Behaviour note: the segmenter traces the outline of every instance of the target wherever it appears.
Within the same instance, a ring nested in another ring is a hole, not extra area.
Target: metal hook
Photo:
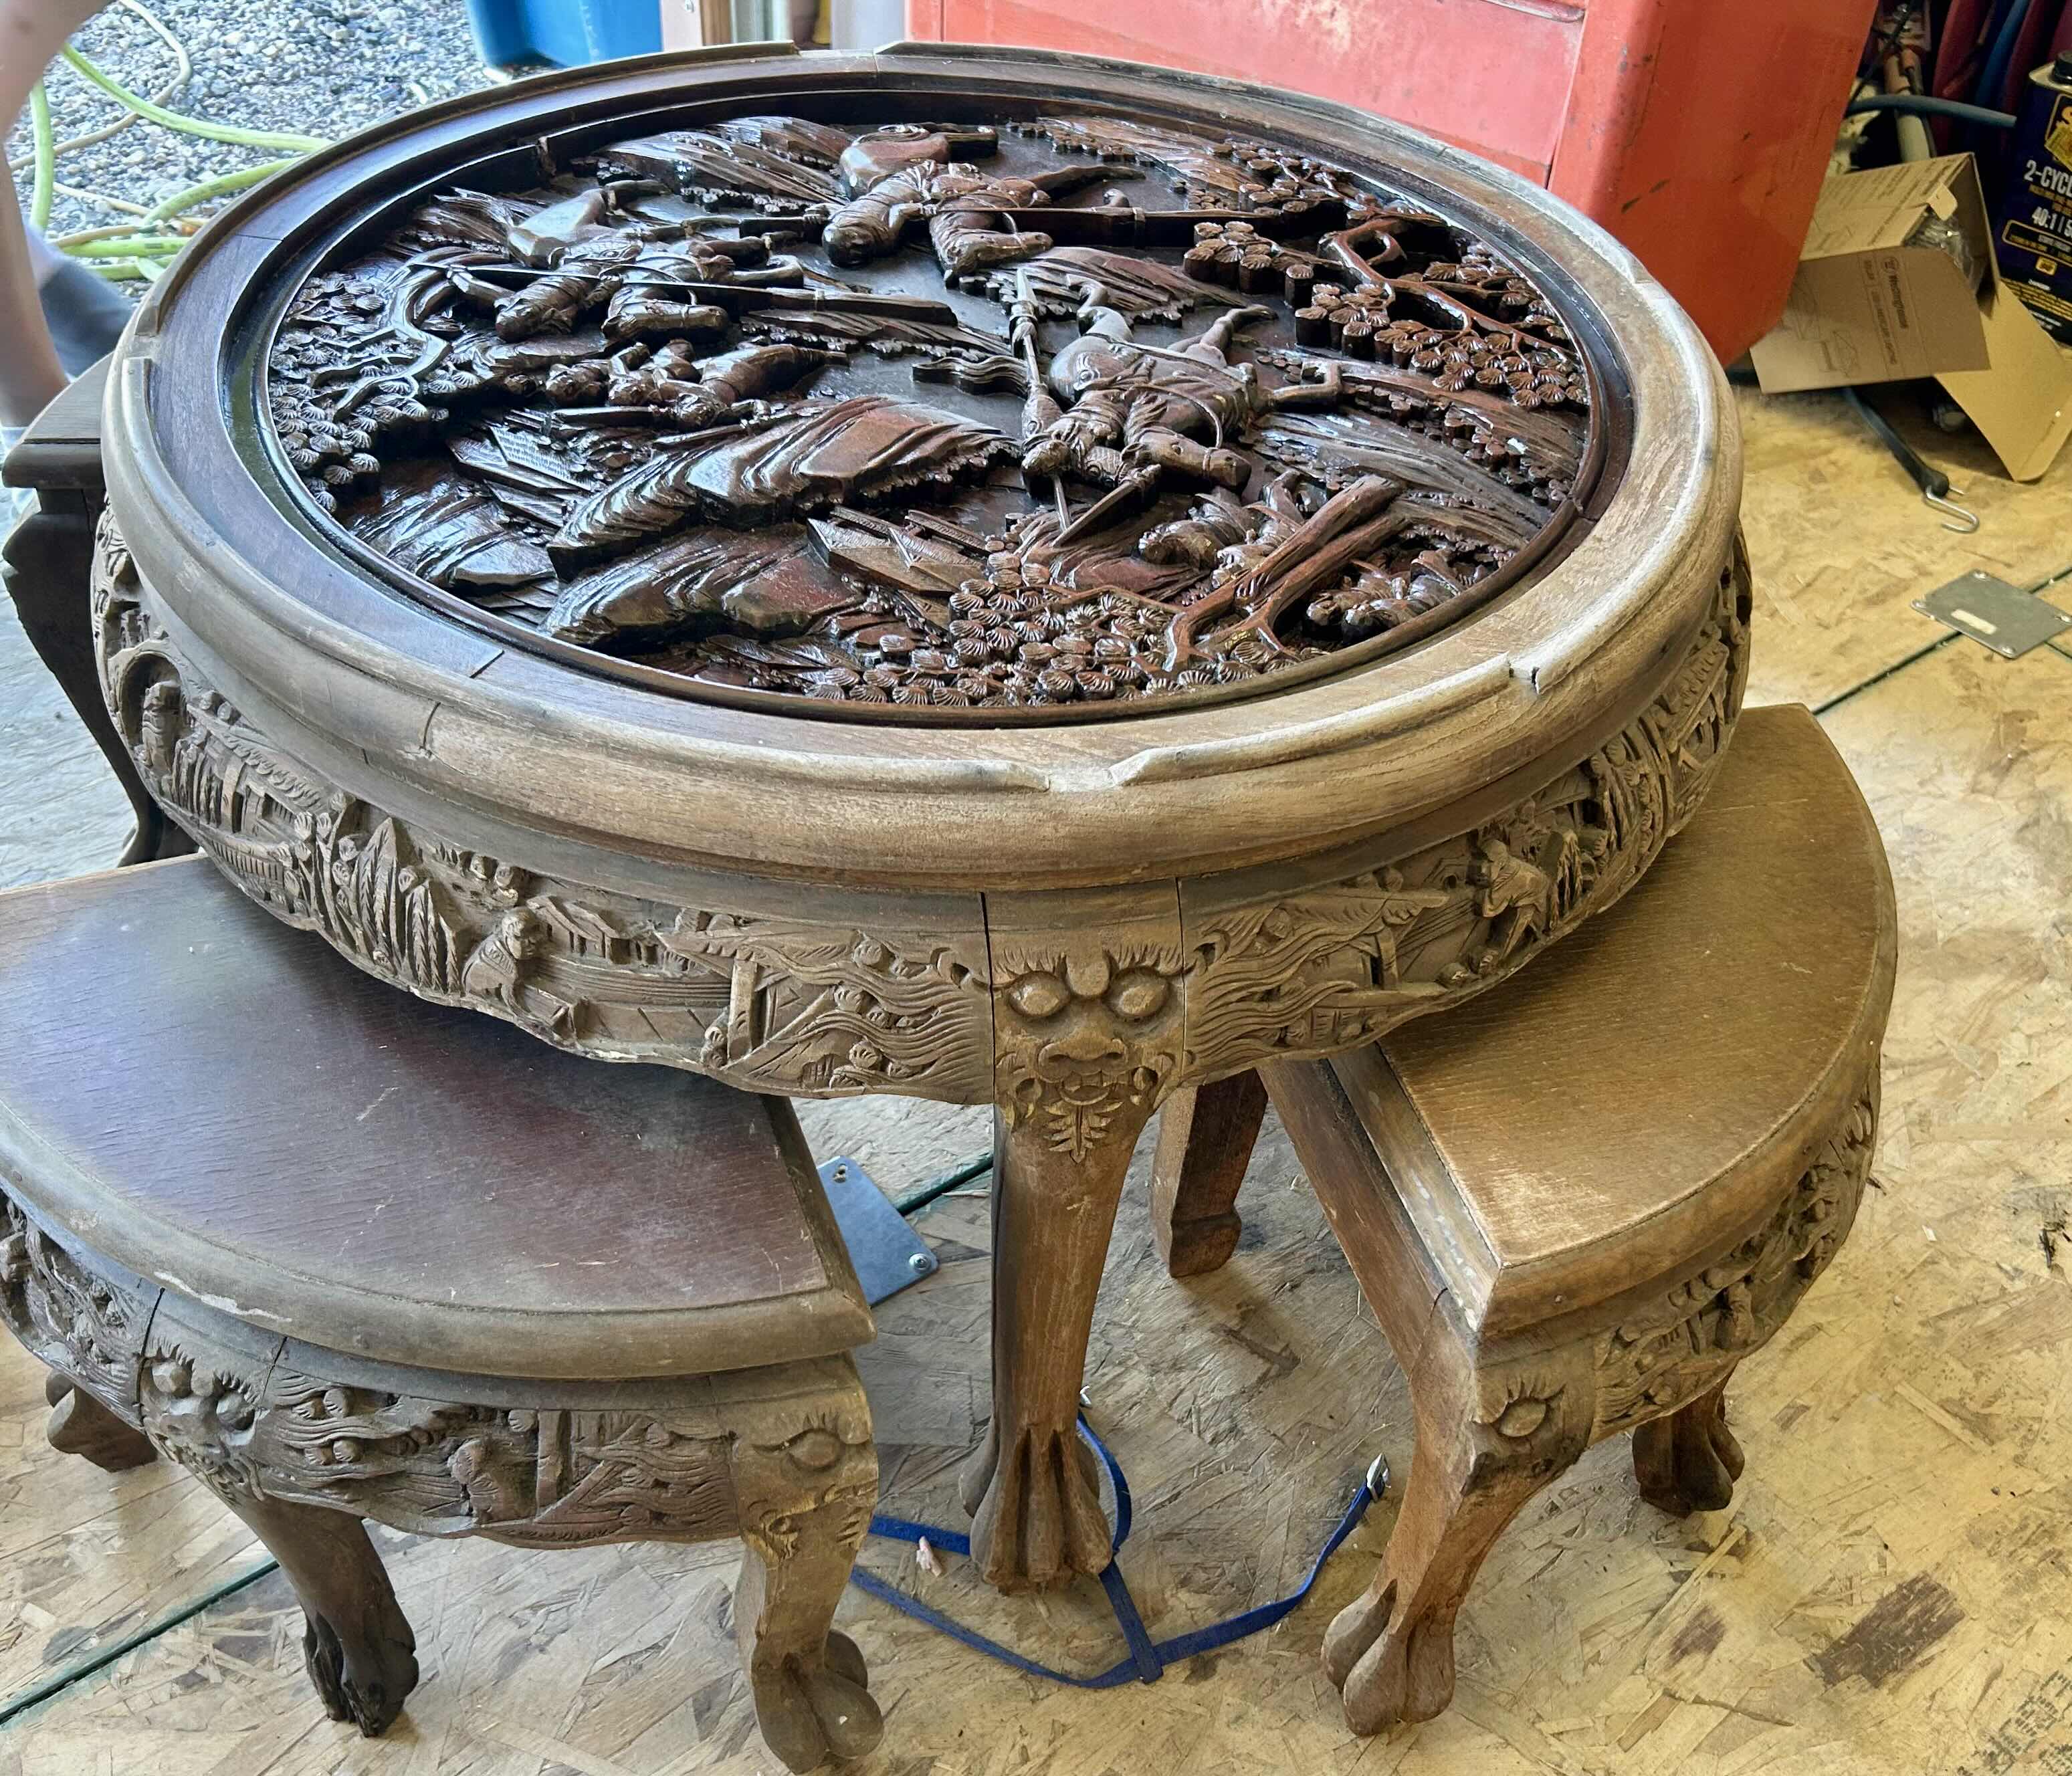
[[[1860,419],[1885,446],[1918,487],[1926,505],[1944,516],[1943,528],[1955,532],[1969,534],[1980,528],[1978,516],[1947,497],[1954,492],[1947,475],[1920,457],[1877,411],[1864,402],[1855,388],[1845,386],[1840,393]]]
[[[1923,489],[1922,496],[1925,503],[1937,512],[1951,515],[1962,522],[1953,522],[1949,516],[1944,519],[1943,528],[1952,532],[1967,534],[1979,530],[1980,520],[1977,515],[1948,498]],[[1960,494],[1962,490],[1947,487],[1947,493]]]

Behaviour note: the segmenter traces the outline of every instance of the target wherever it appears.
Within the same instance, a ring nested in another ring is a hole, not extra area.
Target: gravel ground
[[[338,138],[400,112],[485,84],[462,0],[419,0],[409,6],[367,0],[149,0],[152,12],[185,47],[194,66],[184,87],[165,101],[168,109],[211,121]],[[61,156],[56,168],[60,183],[147,206],[212,175],[278,157],[276,153],[204,141],[140,121],[109,140]],[[179,67],[171,49],[127,3],[108,6],[75,39],[76,45],[113,79],[145,97],[155,97]],[[59,141],[111,123],[122,109],[60,62],[46,76]],[[52,235],[121,222],[124,212],[60,192],[53,204]],[[23,204],[28,201],[31,143],[25,119],[8,141]]]

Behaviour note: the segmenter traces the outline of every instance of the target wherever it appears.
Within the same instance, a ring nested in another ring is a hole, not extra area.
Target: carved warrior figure
[[[930,245],[947,279],[954,282],[976,276],[996,266],[1041,252],[1054,244],[1050,234],[1019,227],[1018,212],[1048,205],[1054,198],[1108,176],[1100,168],[1073,167],[1025,178],[992,176],[967,162],[923,163],[911,164],[886,176],[835,212],[823,231],[822,241],[835,265],[860,265],[893,251],[910,225],[926,221]]]
[[[1540,935],[1553,915],[1552,876],[1535,862],[1513,853],[1507,838],[1493,834],[1482,840],[1470,877],[1476,888],[1475,909],[1479,916],[1491,922],[1491,941],[1483,953],[1486,967],[1498,967],[1519,948]],[[1531,832],[1536,825],[1535,805],[1528,800],[1513,817],[1515,827]],[[1564,832],[1558,841],[1565,847],[1574,845],[1573,834]]]
[[[495,332],[504,341],[523,341],[543,333],[569,331],[583,313],[608,304],[602,329],[609,339],[722,335],[732,323],[729,310],[709,302],[675,299],[705,285],[741,281],[745,286],[796,279],[796,261],[769,265],[769,245],[759,237],[692,241],[645,240],[646,229],[583,239],[555,256],[553,269],[514,290],[476,270],[458,266],[446,272],[446,280],[462,298],[494,310]],[[743,268],[764,267],[759,276]]]
[[[619,423],[644,417],[690,432],[763,415],[758,397],[794,387],[822,367],[845,361],[842,353],[794,344],[751,346],[700,360],[688,341],[676,339],[655,351],[636,344],[610,357],[559,367],[547,377],[546,391],[556,401],[573,405],[602,400],[612,411],[588,416],[598,422]]]
[[[1229,347],[1241,327],[1272,318],[1266,309],[1247,306],[1221,314],[1198,335],[1166,348],[1137,341],[1129,318],[1104,303],[1096,286],[1082,310],[1084,334],[1053,357],[1046,380],[1066,410],[1024,452],[1024,471],[1041,476],[1069,471],[1114,486],[1136,476],[1169,471],[1238,490],[1252,474],[1250,460],[1230,446],[1258,416],[1281,407],[1329,405],[1339,397],[1336,366],[1324,366],[1315,382],[1267,389],[1253,365],[1231,364]]]
[[[1052,199],[1106,177],[1100,168],[1068,167],[1022,179],[985,175],[964,156],[997,153],[997,134],[992,129],[920,124],[893,125],[860,136],[846,148],[838,166],[845,203],[828,219],[821,242],[836,265],[858,266],[894,251],[910,226],[925,220],[931,246],[948,282],[959,282],[1050,247],[1050,235],[1019,227],[1017,212],[1046,207]]]

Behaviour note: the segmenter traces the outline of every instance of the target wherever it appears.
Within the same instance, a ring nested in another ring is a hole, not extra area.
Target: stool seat
[[[1484,1554],[1516,1512],[1597,1440],[1630,1429],[1642,1496],[1673,1514],[1725,1507],[1743,1461],[1725,1417],[1724,1391],[1737,1365],[1777,1332],[1847,1236],[1868,1177],[1877,1120],[1879,1054],[1894,981],[1895,923],[1890,878],[1874,825],[1848,770],[1807,710],[1746,711],[1704,807],[1634,890],[1507,984],[1453,1013],[1400,1028],[1369,1048],[1326,1062],[1285,1062],[1186,1094],[1166,1107],[1152,1200],[1161,1246],[1176,1276],[1215,1268],[1235,1247],[1239,1180],[1269,1096],[1412,1389],[1417,1441],[1400,1516],[1367,1593],[1339,1613],[1324,1642],[1325,1665],[1356,1732],[1439,1713],[1453,1694],[1453,1620]],[[1670,815],[1618,779],[1618,754],[1605,760],[1597,829]],[[1579,842],[1544,888],[1587,889],[1594,852]]]
[[[1882,1032],[1894,980],[1892,890],[1882,845],[1854,781],[1809,711],[1793,707],[1749,711],[1701,814],[1666,852],[1640,890],[1571,934],[1543,961],[1448,1016],[1415,1022],[1330,1064],[1413,1217],[1429,1223],[1424,1248],[1469,1318],[1490,1338],[1591,1306],[1730,1238],[1773,1211],[1777,1170],[1800,1167],[1832,1131],[1838,1104],[1860,1089],[1865,1046]]]
[[[583,1060],[492,1020],[414,1001],[253,906],[199,856],[8,894],[0,912],[0,1171],[23,1202],[139,1276],[271,1334],[375,1360],[516,1377],[614,1378],[702,1374],[843,1353],[872,1336],[871,1318],[788,1108],[673,1070]]]
[[[790,1106],[654,1067],[610,1067],[557,1052],[504,1024],[416,1001],[274,921],[195,857],[0,896],[0,1322],[49,1367],[50,1441],[111,1470],[168,1455],[205,1484],[267,1547],[303,1603],[305,1666],[328,1714],[378,1736],[418,1683],[415,1639],[364,1523],[545,1548],[739,1537],[744,1552],[731,1605],[744,1687],[770,1752],[795,1772],[870,1750],[883,1729],[861,1650],[831,1625],[878,1494],[869,1411],[849,1352],[874,1327]],[[435,905],[407,919],[363,886],[341,911],[394,944],[438,941]]]

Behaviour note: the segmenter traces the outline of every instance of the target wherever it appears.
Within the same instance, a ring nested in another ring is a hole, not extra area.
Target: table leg
[[[344,1511],[249,1494],[235,1486],[216,1484],[212,1488],[258,1538],[290,1581],[305,1613],[304,1656],[306,1671],[330,1719],[352,1721],[364,1737],[379,1737],[393,1724],[419,1679],[414,1638],[361,1519]]]
[[[154,1461],[157,1452],[140,1432],[119,1420],[109,1409],[61,1375],[54,1372],[47,1378],[46,1398],[52,1409],[47,1426],[47,1438],[51,1447],[64,1453],[76,1454],[109,1473],[121,1472]]]
[[[1248,1071],[1231,1077],[1174,1093],[1161,1108],[1152,1189],[1151,1218],[1154,1240],[1172,1276],[1182,1277],[1210,1272],[1226,1264],[1235,1249],[1243,1227],[1235,1207],[1268,1103],[1265,1088],[1256,1071]]]
[[[993,1409],[985,1441],[962,1474],[962,1495],[973,1516],[972,1554],[987,1581],[1007,1592],[1044,1588],[1103,1570],[1111,1560],[1110,1529],[1100,1504],[1098,1465],[1075,1427],[1095,1302],[1122,1186],[1148,1107],[1112,1122],[1101,1141],[1077,1157],[1050,1144],[1042,1124],[1026,1120],[1012,1126],[997,1114],[993,1220]]]
[[[962,1495],[974,1519],[972,1554],[989,1582],[1008,1592],[1042,1588],[1104,1570],[1111,1559],[1109,1530],[1098,1503],[1097,1465],[1075,1429],[1094,1306],[1124,1176],[1142,1127],[1181,1075],[1186,971],[1176,897],[1166,888],[989,898],[986,908],[993,1020],[997,1137],[993,1196],[993,1410],[985,1441],[964,1471]]]
[[[1536,1335],[1519,1339],[1502,1356],[1483,1346],[1444,1296],[1430,1313],[1430,1336],[1410,1372],[1416,1441],[1400,1511],[1367,1592],[1342,1610],[1326,1630],[1322,1651],[1326,1675],[1342,1691],[1348,1724],[1355,1733],[1370,1734],[1400,1722],[1429,1720],[1450,1705],[1455,1687],[1455,1619],[1485,1556],[1507,1526],[1535,1494],[1559,1478],[1589,1446],[1595,1408],[1589,1346]]]
[[[1728,1376],[1673,1413],[1634,1428],[1632,1456],[1641,1496],[1659,1509],[1679,1518],[1694,1512],[1725,1510],[1732,1503],[1734,1485],[1745,1469],[1745,1456],[1726,1423],[1724,1396]]]

